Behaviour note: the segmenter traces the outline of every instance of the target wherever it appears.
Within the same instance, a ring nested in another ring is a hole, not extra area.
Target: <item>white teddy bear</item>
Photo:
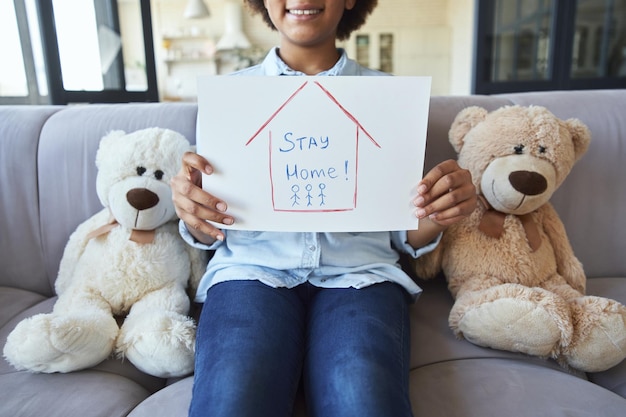
[[[79,225],[69,239],[62,258],[55,286],[58,297],[52,313],[35,315],[20,322],[8,337],[3,354],[16,369],[38,372],[69,372],[94,366],[116,353],[118,357],[127,359],[142,371],[159,377],[182,376],[193,371],[195,323],[188,315],[191,301],[186,289],[195,287],[206,265],[206,252],[197,250],[186,244],[179,235],[169,182],[179,169],[183,153],[191,149],[189,142],[179,133],[162,128],[148,128],[128,134],[122,131],[114,131],[102,138],[96,157],[97,175],[96,190],[104,209]]]

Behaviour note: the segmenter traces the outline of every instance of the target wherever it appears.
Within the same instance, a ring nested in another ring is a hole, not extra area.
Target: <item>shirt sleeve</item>
[[[391,236],[392,242],[395,248],[400,251],[407,254],[413,258],[416,259],[434,250],[440,242],[442,237],[442,233],[440,233],[429,243],[421,248],[415,249],[408,243],[408,234],[406,230],[401,231],[395,231],[391,232]]]
[[[197,241],[191,234],[188,230],[186,225],[183,220],[179,220],[179,233],[183,240],[187,243],[193,247],[203,250],[214,250],[222,244],[224,243],[220,240],[216,240],[216,241],[210,245],[205,244]]]

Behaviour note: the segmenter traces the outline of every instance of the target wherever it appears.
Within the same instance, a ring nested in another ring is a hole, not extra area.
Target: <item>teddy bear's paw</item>
[[[3,352],[5,358],[10,363],[18,370],[28,370],[34,372],[57,372],[51,364],[63,353],[57,350],[50,342],[50,336],[49,331],[51,314],[39,314],[26,319],[20,322],[8,336]]]
[[[149,374],[161,377],[171,377],[182,376],[192,373],[194,364],[195,324],[191,318],[177,313],[165,312],[161,314],[155,313],[129,316],[122,327],[116,350],[118,356],[127,358],[139,369]]]
[[[572,330],[567,310],[559,298],[544,290],[524,287],[516,284],[507,284],[477,293],[469,293],[458,299],[450,313],[449,322],[456,334],[475,344],[492,348],[517,352],[543,357],[555,356],[562,339],[571,337]]]
[[[50,336],[51,342],[58,350],[70,355],[97,358],[105,358],[111,353],[119,330],[115,321],[112,316],[103,316],[99,314],[94,316],[82,311],[80,314],[75,314],[67,316],[57,316],[51,323]]]
[[[84,323],[50,314],[41,314],[29,318],[19,323],[7,339],[4,351],[5,356],[17,369],[48,373],[59,372],[69,372],[95,365],[105,359],[112,350],[114,338],[94,338],[89,344],[84,330]]]
[[[610,368],[616,365],[626,358],[626,307],[618,302],[610,299],[592,296],[585,296],[574,300],[571,305],[574,322],[574,337],[572,343],[564,349],[564,357],[569,365],[577,369],[588,372],[599,372]]]

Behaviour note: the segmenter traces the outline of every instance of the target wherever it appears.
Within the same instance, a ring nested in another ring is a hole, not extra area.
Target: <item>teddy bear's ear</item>
[[[484,121],[488,113],[486,109],[476,106],[470,106],[460,111],[455,118],[449,131],[449,140],[456,152],[459,153],[463,145],[464,139],[467,133],[480,122]]]
[[[574,145],[576,162],[578,161],[587,150],[589,146],[591,139],[591,134],[589,129],[583,122],[578,119],[572,119],[565,120],[565,124],[572,137],[572,141]]]
[[[109,146],[110,142],[112,142],[116,139],[127,134],[121,130],[115,130],[108,133],[101,139],[98,150],[96,154],[96,165],[99,170],[102,158],[107,159],[103,155],[105,151]]]
[[[116,138],[122,137],[123,136],[127,134],[122,130],[114,130],[109,132],[102,138],[101,143],[110,141]]]

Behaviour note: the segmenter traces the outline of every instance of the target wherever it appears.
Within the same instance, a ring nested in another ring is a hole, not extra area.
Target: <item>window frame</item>
[[[45,67],[45,76],[48,86],[48,96],[42,96],[38,88],[28,21],[24,0],[14,0],[16,16],[22,49],[22,55],[27,79],[28,91],[28,96],[20,97],[0,97],[0,104],[45,104],[62,105],[72,103],[107,103],[130,102],[159,102],[151,16],[150,0],[140,0],[142,30],[144,43],[145,64],[147,87],[146,91],[128,91],[123,87],[119,89],[105,88],[101,91],[72,91],[64,89],[52,0],[36,0],[37,13],[43,51]],[[97,8],[105,8],[115,26],[119,25],[117,5],[117,0],[92,0]],[[114,76],[125,87],[123,60],[121,53],[116,57],[109,74],[105,74],[105,85],[107,76]],[[119,27],[112,28],[119,32]]]
[[[550,39],[550,52],[548,74],[547,80],[491,81],[490,67],[492,52],[494,47],[492,38],[490,38],[495,19],[496,0],[477,0],[475,24],[474,70],[472,88],[472,94],[492,94],[535,91],[599,89],[621,89],[626,88],[626,77],[571,78],[571,70],[573,55],[572,51],[575,33],[576,11],[579,1],[565,0],[554,0],[555,4],[551,25],[553,30],[553,34]]]

